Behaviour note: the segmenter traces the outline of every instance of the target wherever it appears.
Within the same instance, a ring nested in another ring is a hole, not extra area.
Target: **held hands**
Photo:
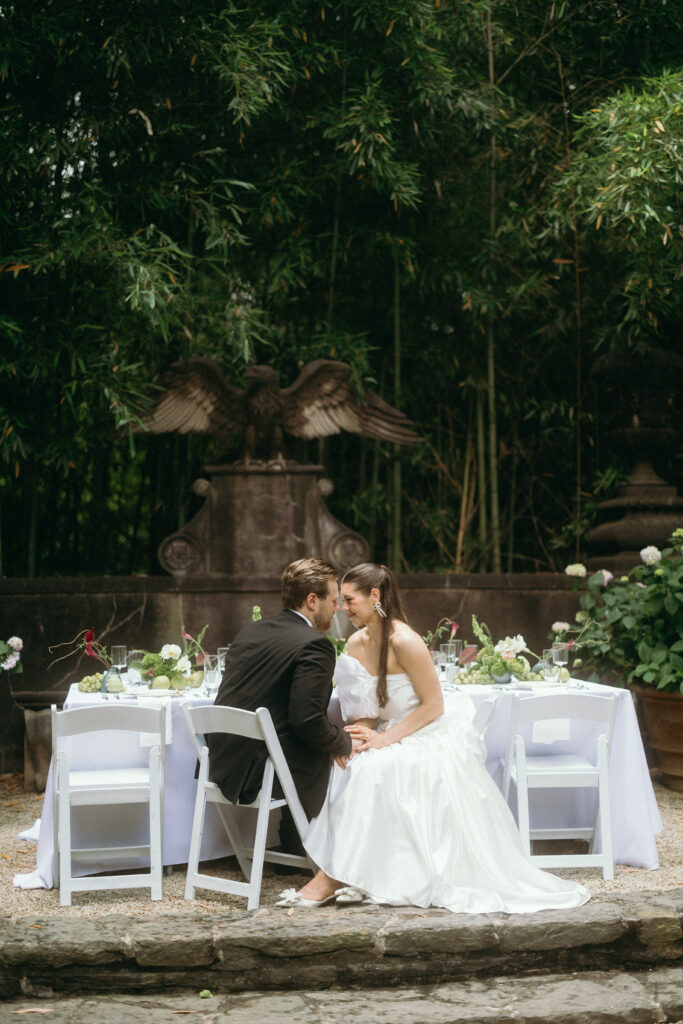
[[[345,727],[345,731],[349,733],[352,739],[353,745],[353,753],[357,753],[369,749],[379,749],[387,745],[385,739],[382,734],[371,728],[358,724],[353,724]]]
[[[360,748],[360,741],[352,737],[352,752],[348,755],[331,755],[331,760],[332,764],[336,763],[340,768],[344,769],[348,761],[352,759],[356,752],[358,752]]]

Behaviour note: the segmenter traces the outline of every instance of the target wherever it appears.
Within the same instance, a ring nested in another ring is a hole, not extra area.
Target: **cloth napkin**
[[[140,706],[153,708],[157,709],[160,704],[165,708],[166,716],[166,746],[172,742],[172,703],[170,697],[150,698],[142,698],[138,697],[137,701]],[[156,735],[152,733],[140,733],[140,747],[147,747],[153,746],[156,741]]]

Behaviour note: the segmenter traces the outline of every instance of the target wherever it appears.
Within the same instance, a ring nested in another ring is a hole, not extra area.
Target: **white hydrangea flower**
[[[608,570],[602,569],[604,570],[600,570],[603,578],[603,585],[607,585],[614,579],[614,575]]]
[[[23,643],[22,639],[16,636],[12,636],[7,640],[8,645],[15,651],[20,652],[23,648]]]
[[[189,657],[186,655],[181,656],[176,665],[176,670],[185,674],[189,674],[191,670],[191,663]]]
[[[551,625],[551,631],[555,633],[560,633],[565,632],[571,629],[571,625],[569,622],[558,620]]]
[[[500,654],[504,660],[512,660],[521,652],[526,650],[526,643],[523,636],[519,634],[514,637],[506,637],[495,645],[494,652]]]
[[[160,652],[160,655],[163,660],[170,660],[179,658],[181,654],[181,648],[175,644],[164,644]]]
[[[581,563],[573,563],[566,566],[565,570],[565,574],[571,577],[575,577],[584,578],[587,574],[587,568]]]
[[[662,557],[661,553],[657,547],[653,545],[649,545],[641,550],[640,553],[641,558],[645,565],[651,566],[660,561]]]

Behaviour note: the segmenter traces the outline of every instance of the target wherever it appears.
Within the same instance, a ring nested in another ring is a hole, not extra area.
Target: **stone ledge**
[[[222,991],[319,988],[331,985],[374,987],[427,982],[449,983],[465,977],[636,968],[683,962],[683,891],[673,890],[593,900],[583,907],[564,912],[546,911],[528,915],[459,915],[443,911],[385,907],[284,912],[272,909],[216,915],[168,914],[142,920],[119,915],[96,919],[0,920],[4,940],[0,949],[0,964],[4,968],[0,996],[8,997],[43,988],[64,991],[146,991],[200,986]]]
[[[355,1018],[366,1024],[477,1024],[653,1024],[680,1024],[683,1014],[680,973],[665,968],[637,974],[612,971],[565,975],[552,974],[474,979],[435,986],[405,986],[398,989],[258,992],[221,994],[214,990],[210,999],[202,999],[196,990],[151,995],[111,993],[105,996],[61,997],[43,1007],[55,1024],[71,1024],[95,1020],[122,1021],[144,1019],[147,1024],[167,1024],[174,1014],[196,1015],[193,1019],[226,1021],[236,1024],[294,1021],[298,1024],[346,1024]],[[50,993],[34,991],[4,1007],[7,1015],[36,1011],[36,997],[50,998]]]

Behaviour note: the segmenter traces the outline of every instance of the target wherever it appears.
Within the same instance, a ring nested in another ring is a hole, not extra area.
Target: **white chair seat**
[[[246,897],[248,911],[259,907],[263,866],[265,861],[314,869],[309,857],[283,853],[266,849],[268,820],[271,811],[288,805],[300,836],[306,832],[308,821],[301,805],[268,710],[261,707],[255,712],[221,706],[193,706],[188,702],[183,702],[181,709],[199,759],[198,783],[184,899],[194,899],[196,887]],[[268,752],[261,789],[256,799],[248,804],[234,804],[225,797],[217,784],[209,780],[209,754],[204,735],[218,733],[244,737],[265,743]],[[199,867],[205,813],[207,802],[215,805],[246,881],[223,879],[201,873]],[[246,846],[233,810],[237,806],[258,809],[253,847]],[[277,775],[285,798],[272,798],[272,788]]]
[[[80,891],[149,887],[152,900],[162,899],[162,878],[163,796],[166,714],[162,706],[149,708],[130,705],[104,705],[59,712],[52,705],[53,762],[53,788],[55,879],[59,885],[61,906],[70,906],[73,892]],[[94,807],[143,802],[149,804],[149,842],[143,845],[90,848],[74,848],[71,835],[71,807]],[[115,744],[118,730],[151,734],[148,767],[102,769],[89,771],[71,770],[64,742],[67,738],[94,732],[102,734],[102,744]],[[84,858],[91,862],[111,860],[117,856],[149,856],[149,872],[134,874],[115,874],[92,877],[73,876],[73,861]]]
[[[597,773],[597,766],[581,755],[567,754],[559,754],[555,755],[526,755],[526,762],[527,774],[531,775],[535,773],[554,774],[562,775],[569,769],[572,773],[586,773],[594,775]],[[514,765],[512,771],[516,771]]]
[[[91,771],[70,770],[68,774],[69,785],[72,790],[76,788],[86,790],[114,787],[149,787],[150,775],[149,769],[143,768],[123,768],[121,769],[106,769]]]
[[[508,755],[504,765],[504,795],[509,801],[511,781],[516,784],[518,826],[524,846],[530,859],[540,867],[568,867],[591,866],[601,867],[605,880],[614,878],[608,776],[608,760],[616,703],[616,698],[588,694],[564,694],[521,698],[515,694]],[[598,797],[596,819],[589,827],[557,827],[550,829],[534,829],[530,828],[529,789],[584,788],[596,788]],[[603,730],[596,743],[596,756],[594,762],[582,755],[569,753],[528,754],[522,728],[536,723],[555,719],[587,720],[602,724]],[[537,855],[532,853],[532,840],[562,838],[584,839],[589,841],[589,854],[565,854]],[[596,852],[601,841],[602,851]]]

